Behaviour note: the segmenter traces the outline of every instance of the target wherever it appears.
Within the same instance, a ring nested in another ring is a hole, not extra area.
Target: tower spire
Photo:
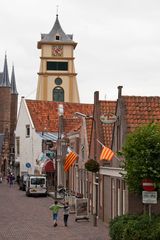
[[[15,75],[14,69],[14,65],[12,65],[12,69],[11,80],[11,93],[14,94],[18,94],[16,86]]]
[[[1,86],[7,87],[11,87],[9,79],[8,71],[7,56],[5,52],[5,56],[4,65],[3,74],[1,84]]]

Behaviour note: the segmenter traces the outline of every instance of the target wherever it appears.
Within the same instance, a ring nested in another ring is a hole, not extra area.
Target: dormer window
[[[56,35],[56,40],[60,40],[60,36],[58,35]]]

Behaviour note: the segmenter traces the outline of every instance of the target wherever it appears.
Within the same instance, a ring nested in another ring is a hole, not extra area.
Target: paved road
[[[16,184],[10,188],[7,183],[2,183],[0,186],[0,240],[59,240],[108,240],[108,230],[106,226],[98,219],[98,226],[94,228],[93,223],[91,218],[89,222],[85,221],[81,221],[75,222],[75,214],[70,214],[68,223],[68,227],[64,227],[63,220],[63,214],[61,211],[60,213],[58,226],[54,229],[50,210],[47,208],[53,203],[53,199],[51,197],[43,198],[38,198],[26,197],[25,192],[19,190]]]

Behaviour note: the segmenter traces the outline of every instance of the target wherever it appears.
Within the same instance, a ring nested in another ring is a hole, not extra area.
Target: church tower
[[[11,85],[9,80],[8,67],[7,61],[7,57],[5,54],[4,66],[3,73],[1,73],[0,86],[0,133],[4,133],[6,130],[7,129],[10,133],[10,115],[11,97]]]
[[[7,56],[5,54],[4,66],[3,73],[1,73],[0,86],[0,131],[0,138],[1,136],[0,143],[1,147],[0,148],[0,172],[1,172],[5,175],[7,174],[7,170],[9,166],[10,148],[10,116],[11,96],[11,87],[9,79],[8,68],[7,60]]]
[[[15,75],[14,66],[12,66],[11,81],[11,98],[10,115],[10,141],[11,149],[15,149],[15,136],[14,132],[16,128],[17,118],[17,113],[18,97],[18,93],[16,85]]]
[[[5,55],[4,65],[3,72],[0,72],[0,125],[0,171],[4,176],[7,175],[9,170],[13,167],[15,159],[14,156],[15,137],[14,133],[16,125],[17,117],[18,92],[17,91],[15,77],[14,68],[12,68],[11,83],[10,82],[9,77],[7,60],[7,56]]]
[[[55,101],[60,102],[68,102],[79,103],[79,95],[77,83],[75,70],[74,65],[74,58],[73,53],[77,43],[73,41],[73,35],[65,34],[61,27],[58,17],[56,14],[56,20],[52,29],[48,34],[41,34],[41,39],[38,43],[37,47],[41,50],[40,65],[40,69],[39,73],[36,99],[39,100]]]

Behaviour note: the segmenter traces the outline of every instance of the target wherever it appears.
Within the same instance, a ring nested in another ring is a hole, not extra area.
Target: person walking
[[[69,204],[67,201],[64,205],[63,209],[64,217],[64,225],[67,226],[68,219],[69,213],[69,208],[70,210],[69,205]]]
[[[54,222],[53,226],[55,227],[59,224],[57,224],[58,216],[59,209],[65,207],[61,205],[58,205],[58,201],[55,201],[54,204],[49,207],[50,211],[51,210],[53,214],[53,224]]]
[[[10,187],[13,186],[14,180],[15,179],[13,174],[11,173],[10,172],[9,179],[9,183]]]

